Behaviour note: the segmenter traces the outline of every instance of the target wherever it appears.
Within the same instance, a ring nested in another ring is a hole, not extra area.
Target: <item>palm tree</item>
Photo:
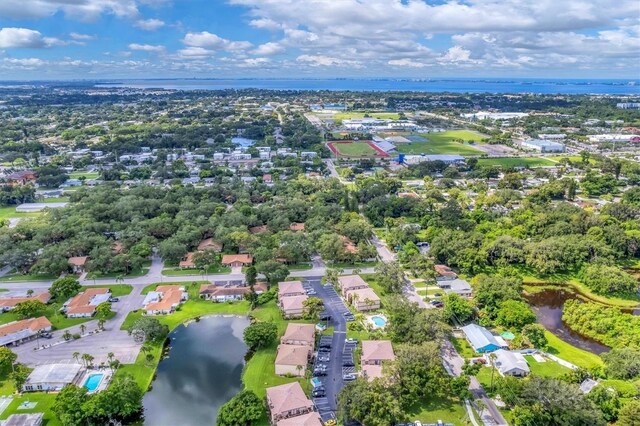
[[[28,298],[32,297],[33,293],[34,295],[34,290],[32,289],[28,289],[26,293]]]
[[[85,365],[87,368],[91,365],[94,358],[92,355],[88,354],[84,353],[86,354],[82,354],[82,359],[85,363]]]
[[[77,361],[75,362],[79,362],[80,354],[79,352],[73,352],[72,357]]]
[[[112,362],[115,356],[113,352],[109,352],[107,355],[107,357],[110,363],[111,362]]]
[[[298,365],[297,364],[296,369],[298,372],[298,376],[300,376],[300,373],[304,367],[302,365]]]
[[[100,319],[99,321],[98,319],[98,328],[102,331],[104,331],[104,327],[105,321],[104,319]]]
[[[491,392],[493,392],[494,384],[494,379],[495,365],[495,361],[497,358],[498,357],[494,354],[496,353],[492,353],[488,355],[492,366],[491,379]]]
[[[72,334],[67,330],[63,335],[64,340],[68,341],[72,338]]]
[[[86,330],[86,326],[83,324],[81,324],[80,327],[81,334],[84,334]]]

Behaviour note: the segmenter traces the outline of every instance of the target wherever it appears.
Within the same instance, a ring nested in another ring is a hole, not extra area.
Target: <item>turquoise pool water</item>
[[[95,391],[98,387],[104,375],[101,373],[97,374],[93,374],[88,377],[85,382],[84,385],[89,391]]]
[[[371,319],[374,324],[378,327],[385,327],[387,322],[385,318],[380,316],[372,316]]]

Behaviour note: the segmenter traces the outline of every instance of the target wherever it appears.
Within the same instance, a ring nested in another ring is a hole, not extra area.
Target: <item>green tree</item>
[[[112,306],[110,302],[104,302],[99,304],[96,308],[96,314],[98,318],[102,319],[106,319],[110,316],[112,311],[111,310]]]
[[[145,342],[161,342],[166,338],[169,332],[168,326],[161,323],[158,319],[147,316],[143,316],[134,322],[130,327],[128,331],[131,334]]]
[[[229,401],[220,408],[216,422],[216,426],[250,426],[259,420],[265,414],[265,409],[262,402],[252,390],[242,390]]]
[[[607,376],[615,379],[632,380],[640,376],[640,349],[633,347],[624,347],[620,348],[614,348],[608,352],[601,355],[605,363]]]
[[[83,408],[85,403],[89,398],[86,387],[79,387],[71,384],[65,386],[57,395],[52,406],[52,410],[63,426],[74,426],[86,424],[87,420],[86,412]]]
[[[256,263],[256,268],[257,272],[264,274],[267,280],[271,284],[276,284],[276,283],[284,280],[289,274],[288,268],[284,265],[278,262],[271,260],[263,262]]]
[[[622,406],[619,412],[617,426],[640,426],[640,400],[629,400],[626,404]]]
[[[496,324],[506,327],[513,327],[519,330],[521,330],[525,325],[534,323],[536,320],[535,314],[527,303],[515,300],[506,300],[500,304],[495,321]]]
[[[375,269],[377,276],[377,282],[383,289],[385,293],[390,293],[401,294],[406,286],[404,270],[398,262],[392,262],[386,263],[382,262],[377,265]]]
[[[255,266],[252,265],[247,268],[245,274],[247,285],[252,286],[256,284],[257,271],[255,267]]]
[[[58,279],[54,281],[49,290],[50,295],[59,301],[65,301],[69,298],[74,296],[79,293],[82,287],[77,279],[70,277],[64,277]]]
[[[637,294],[639,286],[638,281],[632,276],[623,271],[619,267],[597,264],[593,264],[585,267],[582,273],[582,279],[585,285],[598,294],[605,295],[632,295]]]
[[[338,396],[338,419],[342,425],[354,420],[359,422],[368,426],[386,426],[400,422],[405,418],[404,412],[399,400],[384,384],[381,380],[376,380],[369,382],[363,378],[359,378],[345,386],[340,392]]]
[[[444,318],[451,324],[462,324],[475,316],[475,310],[473,304],[469,301],[454,293],[447,293],[442,299],[444,303],[443,314]]]
[[[319,319],[319,315],[324,309],[324,303],[322,299],[317,297],[310,297],[303,302],[303,315],[304,319],[313,321],[317,321]]]
[[[83,409],[87,417],[91,418],[94,424],[113,424],[114,420],[120,423],[137,415],[142,411],[142,404],[143,392],[131,374],[125,374],[116,376],[107,389],[94,395],[84,404]]]
[[[11,312],[17,315],[19,319],[33,318],[42,316],[46,311],[47,307],[43,302],[37,299],[32,299],[22,302],[18,303]]]
[[[278,332],[276,324],[271,322],[254,322],[245,329],[243,334],[245,342],[250,349],[254,351],[261,348],[271,345],[277,339]]]
[[[4,347],[0,347],[0,371],[5,371],[12,367],[14,363],[17,359],[17,356],[10,348],[2,346]]]
[[[9,377],[15,386],[16,390],[21,391],[23,386],[32,370],[24,365],[18,363],[13,366],[13,370],[9,375]]]
[[[523,342],[532,347],[539,349],[545,349],[548,343],[545,333],[545,329],[542,325],[538,324],[528,324],[523,327],[521,334]]]
[[[617,419],[621,404],[618,392],[613,389],[609,389],[609,387],[604,385],[598,385],[587,394],[588,399],[590,400],[599,408],[607,422],[615,422]]]

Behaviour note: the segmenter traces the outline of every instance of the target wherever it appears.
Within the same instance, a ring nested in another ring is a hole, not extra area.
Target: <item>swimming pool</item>
[[[85,387],[91,392],[95,391],[98,387],[101,382],[104,375],[105,374],[99,373],[97,374],[91,374],[86,380],[84,384],[84,388]]]
[[[385,318],[381,316],[372,316],[371,319],[372,323],[373,322],[376,327],[385,327],[387,322],[386,318]]]

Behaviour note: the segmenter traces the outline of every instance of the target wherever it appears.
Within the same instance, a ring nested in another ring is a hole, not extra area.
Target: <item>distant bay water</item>
[[[525,93],[548,94],[600,94],[623,95],[640,95],[640,80],[595,80],[573,79],[497,79],[427,79],[423,80],[413,79],[170,79],[124,80],[96,83],[96,87],[124,87],[144,89],[156,88],[161,89],[187,90],[259,89],[276,90],[384,91],[475,93]]]

